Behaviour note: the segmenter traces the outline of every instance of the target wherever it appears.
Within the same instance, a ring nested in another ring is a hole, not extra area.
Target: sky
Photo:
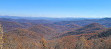
[[[62,18],[68,17],[79,18],[100,18],[107,17],[111,17],[111,0],[0,0],[0,15],[3,16],[19,16],[28,17],[26,16],[31,17],[47,17]]]

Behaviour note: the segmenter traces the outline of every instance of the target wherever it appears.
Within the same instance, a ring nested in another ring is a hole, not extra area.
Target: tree
[[[4,35],[3,29],[1,23],[0,25],[0,49],[3,49],[3,42],[4,44],[3,39],[3,33]]]
[[[79,38],[76,44],[76,45],[75,49],[90,49],[90,47],[87,42],[87,41],[84,36],[83,36]]]
[[[41,49],[48,49],[47,42],[43,37],[40,41]]]

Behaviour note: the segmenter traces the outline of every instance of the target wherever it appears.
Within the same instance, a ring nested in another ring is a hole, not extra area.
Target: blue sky
[[[111,17],[111,0],[0,0],[0,15],[16,16],[23,16],[38,17],[56,17],[60,18],[67,17],[82,18],[84,17],[85,18],[98,18],[107,17]]]

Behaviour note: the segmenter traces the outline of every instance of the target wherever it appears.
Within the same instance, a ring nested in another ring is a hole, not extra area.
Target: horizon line
[[[0,17],[6,17],[4,16],[11,17],[23,17],[21,18],[25,17],[23,18],[28,17],[26,18],[30,17],[35,18],[41,18],[39,17],[44,18],[111,18],[111,17],[51,17],[39,16],[14,16],[4,15],[0,15]]]

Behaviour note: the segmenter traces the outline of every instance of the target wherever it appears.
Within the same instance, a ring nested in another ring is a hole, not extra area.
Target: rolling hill
[[[99,24],[100,23],[93,23],[91,24],[90,24],[80,28],[73,31],[67,33],[62,36],[70,35],[74,35],[87,33],[94,33],[104,29],[106,28],[104,26]]]

